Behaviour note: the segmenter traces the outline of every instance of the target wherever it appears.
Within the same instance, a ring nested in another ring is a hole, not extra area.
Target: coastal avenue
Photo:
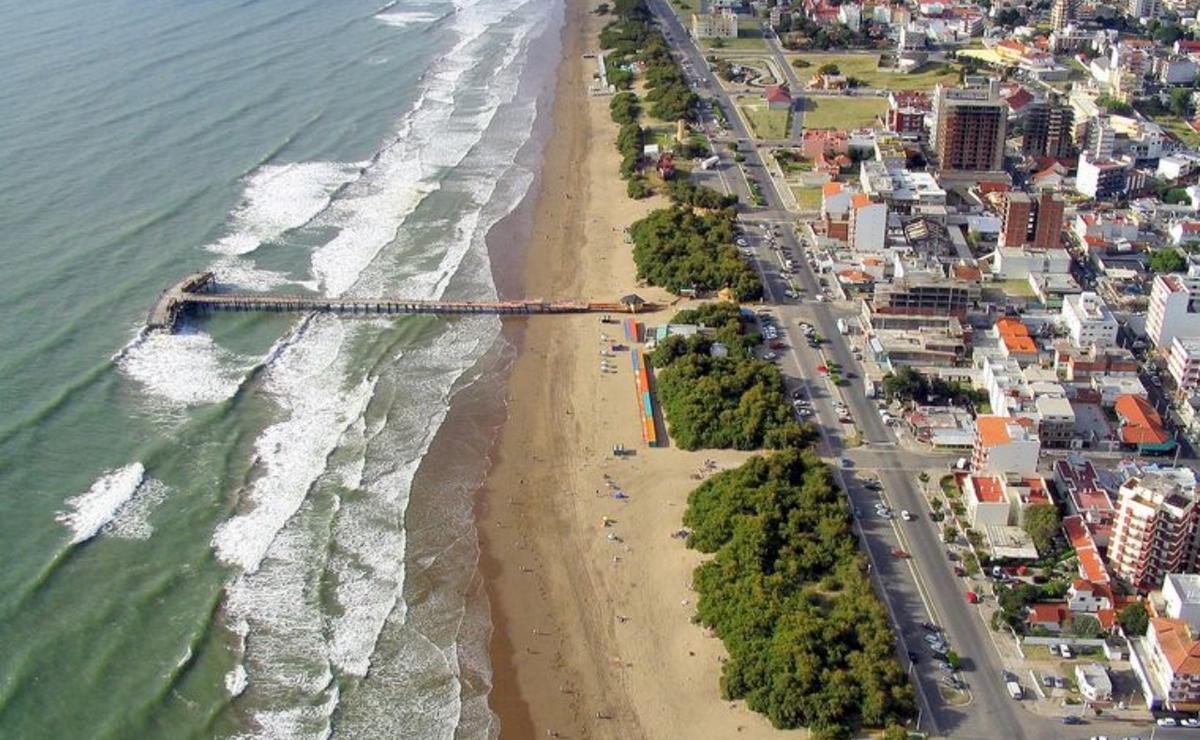
[[[1110,721],[1093,721],[1073,732],[1054,719],[1033,715],[1008,696],[999,680],[1003,666],[979,611],[966,603],[961,580],[954,575],[935,524],[924,513],[928,510],[913,470],[920,467],[919,455],[899,449],[895,435],[883,422],[858,381],[842,392],[891,506],[920,514],[915,521],[896,526],[889,520],[858,518],[876,579],[895,621],[901,660],[906,666],[908,649],[924,655],[914,666],[921,729],[936,735],[993,740],[997,738],[1043,738],[1104,735],[1121,737],[1136,733],[1142,725]],[[800,266],[799,280],[806,295],[819,295],[820,285],[792,228],[795,216],[788,213],[749,131],[666,0],[650,0],[669,41],[685,59],[698,88],[721,102],[736,140],[752,144],[739,149],[744,156],[747,176],[757,179],[767,203],[766,209],[747,208],[749,187],[740,175],[720,176],[727,189],[738,194],[744,222],[781,223],[780,240]],[[809,321],[826,340],[826,356],[861,377],[863,371],[837,327],[835,309],[825,303],[788,304],[781,299],[788,286],[773,255],[759,244],[754,255],[767,297],[783,328],[796,333],[798,320]],[[835,462],[843,455],[840,426],[827,383],[809,383],[819,377],[820,358],[812,351],[798,351],[792,342],[783,357],[784,372],[807,386],[827,453]],[[951,646],[962,656],[971,699],[967,706],[953,707],[940,700],[939,677],[922,645],[920,624],[927,620],[943,626]],[[840,470],[853,506],[866,513],[877,497],[857,484],[850,470]],[[889,553],[898,546],[912,555],[912,559],[896,560]],[[721,152],[720,170],[731,169],[728,153]],[[775,48],[780,65],[785,61]]]

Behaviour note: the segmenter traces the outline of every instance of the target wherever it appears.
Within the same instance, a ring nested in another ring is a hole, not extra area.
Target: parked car
[[[967,574],[964,568],[961,566],[956,565],[953,569],[956,576],[961,577],[965,577]]]
[[[904,521],[908,522],[913,521],[914,517],[908,510],[901,510],[901,517]]]
[[[1174,727],[1178,726],[1178,722],[1175,718],[1171,717],[1164,717],[1156,719],[1156,724],[1161,727]]]
[[[911,555],[905,551],[899,548],[894,548],[891,550],[891,554],[894,558],[901,559],[906,559],[911,558]]]
[[[1080,716],[1076,715],[1069,715],[1062,718],[1061,722],[1065,725],[1079,725],[1084,723],[1084,721]]]
[[[941,628],[937,625],[931,622],[924,622],[920,624],[922,628],[930,632],[940,632]]]
[[[979,602],[980,598],[976,592],[972,591],[968,591],[966,594],[966,599],[968,603],[975,604]]]

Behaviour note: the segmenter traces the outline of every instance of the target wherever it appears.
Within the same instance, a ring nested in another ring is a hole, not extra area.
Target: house
[[[789,110],[792,106],[792,99],[789,92],[785,86],[777,85],[768,85],[764,94],[765,99],[770,110]]]
[[[1117,398],[1113,408],[1120,423],[1120,439],[1124,445],[1136,448],[1139,453],[1144,454],[1166,453],[1174,449],[1175,441],[1172,435],[1165,430],[1161,416],[1144,396],[1124,395]]]
[[[1112,682],[1106,670],[1101,664],[1093,662],[1085,664],[1081,663],[1075,666],[1075,676],[1077,685],[1081,694],[1089,701],[1106,703],[1112,701]]]
[[[1061,602],[1039,602],[1030,605],[1025,621],[1029,628],[1041,628],[1054,633],[1061,632],[1063,624],[1068,618],[1070,614],[1065,603]]]
[[[1113,605],[1112,594],[1109,586],[1095,584],[1083,579],[1075,579],[1068,590],[1066,599],[1068,608],[1071,612],[1080,612],[1094,614],[1103,609],[1111,609]]]

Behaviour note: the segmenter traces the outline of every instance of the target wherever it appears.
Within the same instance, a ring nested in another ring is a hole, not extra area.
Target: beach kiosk
[[[629,294],[622,297],[620,300],[621,305],[630,313],[638,313],[645,304],[645,300],[636,294]]]

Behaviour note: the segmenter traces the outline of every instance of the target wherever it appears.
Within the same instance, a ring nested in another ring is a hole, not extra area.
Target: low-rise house
[[[1141,454],[1160,454],[1172,451],[1175,446],[1175,439],[1165,428],[1161,416],[1144,396],[1124,395],[1117,398],[1114,406],[1120,425],[1120,439],[1125,446],[1134,448]]]
[[[1104,703],[1112,702],[1112,683],[1106,669],[1100,663],[1076,664],[1075,671],[1076,682],[1080,692],[1088,701]]]
[[[792,98],[788,90],[785,86],[777,85],[768,85],[764,93],[764,98],[770,110],[789,110],[792,106]]]

